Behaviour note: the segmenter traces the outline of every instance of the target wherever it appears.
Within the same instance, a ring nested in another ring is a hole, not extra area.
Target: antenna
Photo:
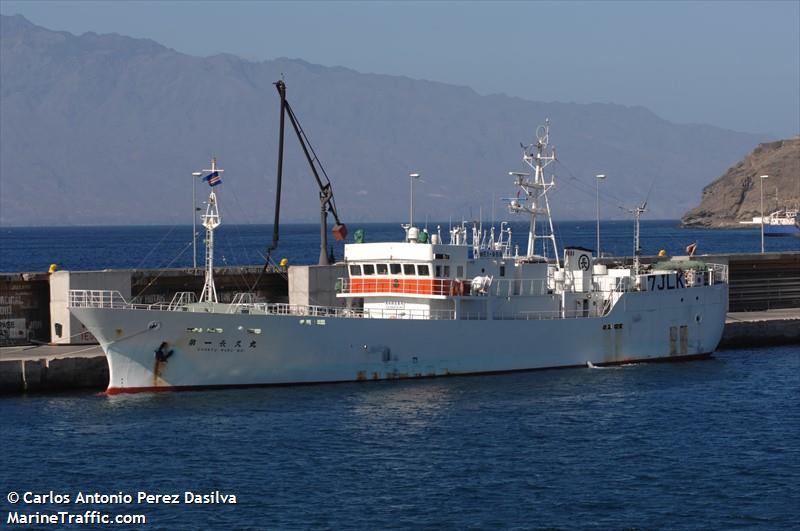
[[[640,260],[640,255],[641,251],[640,246],[640,216],[646,211],[647,199],[642,204],[642,205],[628,211],[634,213],[634,250],[633,265],[636,284],[638,288],[639,282]]]

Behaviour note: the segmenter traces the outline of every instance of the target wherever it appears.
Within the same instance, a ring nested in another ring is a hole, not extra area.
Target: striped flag
[[[213,187],[219,185],[222,181],[219,172],[215,171],[204,177],[203,176],[203,181],[207,181],[210,186]]]

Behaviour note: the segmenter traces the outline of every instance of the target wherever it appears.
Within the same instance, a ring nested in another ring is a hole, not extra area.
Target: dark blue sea
[[[222,391],[108,396],[91,392],[0,397],[0,528],[98,528],[91,526],[9,524],[10,514],[82,514],[95,509],[104,514],[145,515],[147,524],[101,526],[123,529],[668,529],[797,529],[800,510],[800,349],[793,346],[717,352],[711,360],[668,364],[637,364],[613,368],[553,370],[505,375]],[[114,228],[3,228],[0,243],[2,271],[44,271],[54,261],[63,269],[187,266],[191,264],[191,229],[166,227]],[[648,222],[643,225],[643,253],[654,254],[661,248],[676,254],[696,240],[701,252],[757,252],[760,246],[758,231],[681,231],[674,222]],[[271,232],[268,226],[222,227],[219,233],[221,264],[258,264]],[[316,226],[286,226],[277,255],[298,263],[314,263],[318,255]],[[631,254],[630,223],[607,223],[602,244],[606,253]],[[561,243],[594,247],[594,223],[559,223]],[[70,496],[69,504],[9,502],[10,493],[50,494]],[[185,493],[236,495],[237,505],[185,504]],[[77,493],[131,495],[133,503],[75,504]],[[367,241],[402,236],[397,225],[366,225]],[[179,495],[179,505],[137,503],[138,493]],[[798,250],[799,239],[768,239],[767,250]],[[515,239],[523,246],[525,229],[515,227]],[[534,345],[537,338],[518,338]]]
[[[188,267],[193,265],[192,226],[175,226],[47,227],[24,228],[0,227],[0,272],[45,271],[55,262],[60,269],[78,270],[128,268]],[[670,255],[685,255],[688,244],[697,243],[697,254],[760,252],[760,231],[752,228],[726,230],[682,229],[676,221],[642,221],[641,242],[643,255],[656,255],[662,248]],[[219,265],[263,265],[265,251],[272,240],[272,227],[268,225],[223,225],[215,233],[215,263]],[[271,257],[277,261],[285,257],[293,264],[317,263],[319,255],[319,225],[290,224],[281,226],[279,245]],[[601,229],[601,250],[604,255],[631,256],[633,252],[633,225],[631,221],[603,221]],[[555,230],[559,248],[569,245],[596,249],[596,227],[594,221],[564,221],[556,223]],[[402,241],[404,233],[399,224],[349,224],[350,235],[358,228],[364,229],[367,241]],[[800,237],[766,237],[765,251],[800,251]],[[513,244],[518,245],[521,255],[526,252],[528,224],[518,222],[511,225]],[[197,262],[202,267],[204,252],[202,231],[197,237]],[[330,239],[336,257],[343,257],[343,245]],[[448,241],[449,223],[438,223],[444,242]],[[437,232],[437,223],[428,223],[428,231]]]
[[[800,497],[800,357],[795,347],[718,352],[713,360],[668,364],[641,364],[615,368],[554,370],[498,376],[456,377],[433,380],[120,396],[73,394],[0,398],[2,437],[0,488],[5,492],[63,493],[74,499],[78,492],[127,493],[205,493],[217,490],[237,496],[237,505],[40,505],[0,503],[5,525],[9,510],[54,513],[60,510],[144,514],[149,522],[140,529],[704,529],[797,529]]]

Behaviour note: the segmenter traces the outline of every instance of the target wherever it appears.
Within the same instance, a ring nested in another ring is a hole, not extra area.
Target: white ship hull
[[[204,388],[376,380],[513,371],[578,366],[699,357],[712,353],[721,338],[727,307],[727,285],[719,284],[671,291],[625,293],[605,317],[497,320],[384,319],[287,315],[234,314],[89,307],[72,307],[73,312],[99,340],[110,363],[109,393]],[[519,337],[540,338],[541,342],[532,346]],[[158,360],[157,350],[168,356],[166,361]]]

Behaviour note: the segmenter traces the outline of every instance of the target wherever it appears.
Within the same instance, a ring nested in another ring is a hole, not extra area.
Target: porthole
[[[702,322],[701,321],[701,317],[699,314],[695,316],[695,321],[698,323]]]

